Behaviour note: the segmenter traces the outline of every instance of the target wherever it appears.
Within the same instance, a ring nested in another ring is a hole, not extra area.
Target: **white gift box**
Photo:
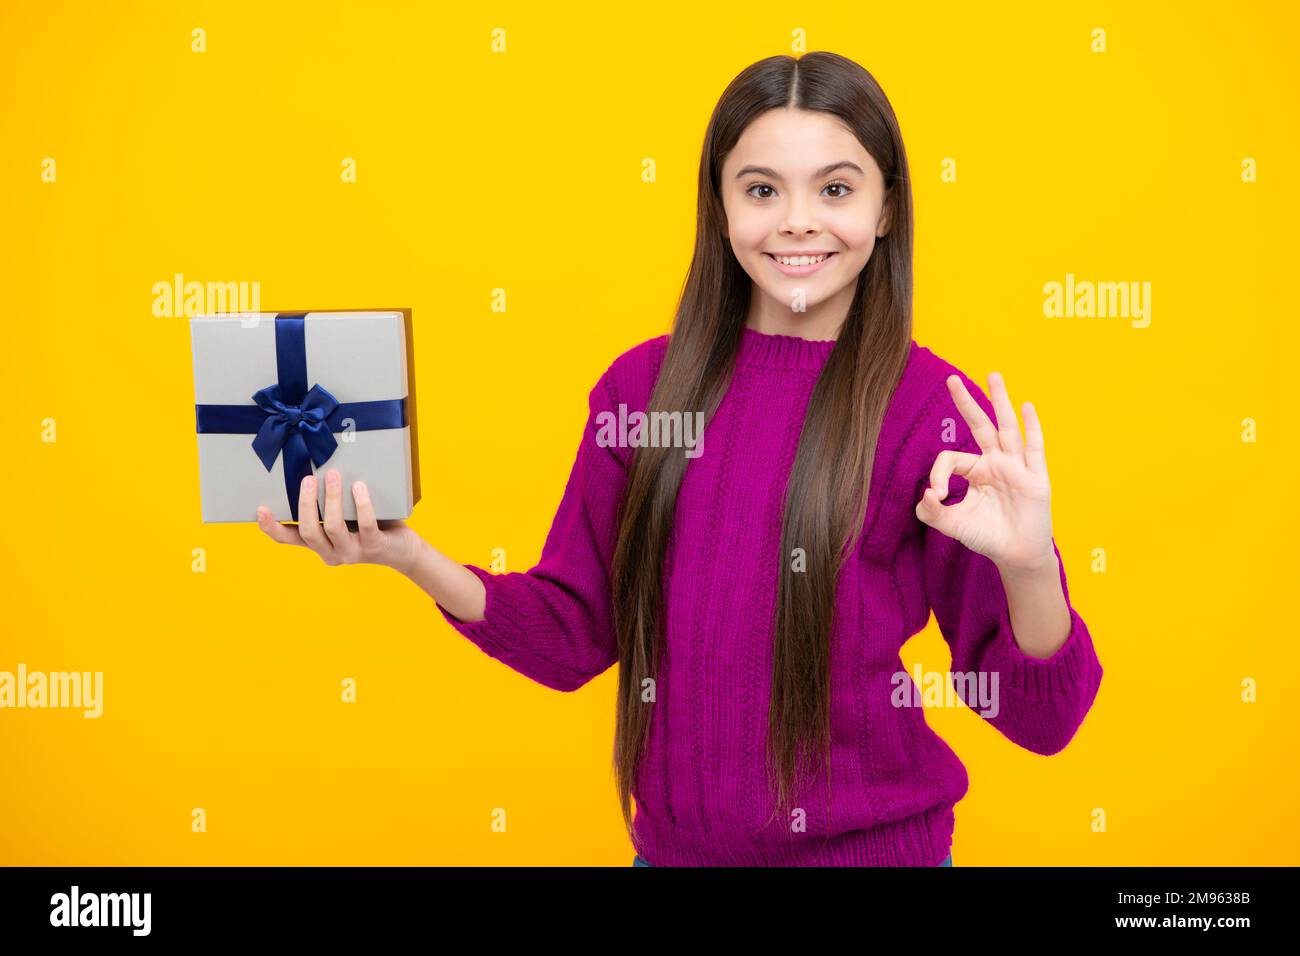
[[[358,478],[366,483],[378,519],[407,519],[420,497],[410,310],[229,314],[193,317],[191,323],[202,516],[204,522],[256,522],[258,505],[269,507],[277,521],[295,521],[301,475],[318,473],[317,506],[323,515],[325,496],[323,473],[332,468],[341,472],[345,521],[357,518],[350,485]],[[291,493],[286,483],[286,469],[294,485]]]

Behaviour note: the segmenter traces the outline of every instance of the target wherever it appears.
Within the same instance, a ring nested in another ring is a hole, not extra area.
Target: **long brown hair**
[[[819,745],[829,780],[830,642],[837,576],[861,535],[875,446],[887,404],[906,364],[912,335],[912,201],[906,158],[897,120],[882,89],[868,72],[852,60],[826,51],[801,56],[772,56],[749,66],[728,85],[709,119],[699,168],[697,230],[693,257],[660,372],[646,411],[702,410],[711,418],[728,388],[749,305],[752,283],[728,245],[724,206],[719,192],[722,164],[748,124],[769,109],[790,107],[832,114],[852,130],[883,173],[890,221],[858,278],[852,304],[810,398],[786,492],[767,747],[769,778],[779,809],[792,799],[800,772]],[[665,446],[638,446],[632,459],[612,571],[614,615],[620,658],[614,766],[625,825],[632,832],[631,799],[653,715],[642,697],[643,680],[657,677],[663,633],[663,570],[676,500],[688,459]],[[804,549],[806,569],[796,574],[790,558],[795,547]]]

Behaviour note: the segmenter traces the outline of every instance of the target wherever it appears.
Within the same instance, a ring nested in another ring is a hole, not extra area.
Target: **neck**
[[[830,298],[812,305],[802,312],[794,311],[788,305],[775,301],[755,284],[751,290],[749,311],[745,323],[746,327],[762,333],[794,336],[812,340],[828,340],[836,338],[847,316],[856,288],[856,283],[850,283]]]

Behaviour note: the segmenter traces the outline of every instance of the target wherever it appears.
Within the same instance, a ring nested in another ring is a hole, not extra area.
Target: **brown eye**
[[[770,198],[766,196],[754,196],[752,191],[755,189],[765,189],[770,191],[773,188],[766,184],[755,184],[747,189],[747,194],[759,199]]]
[[[852,192],[852,188],[847,184],[842,182],[834,182],[826,186],[825,189],[837,188],[845,191],[833,196],[830,198],[843,198]]]

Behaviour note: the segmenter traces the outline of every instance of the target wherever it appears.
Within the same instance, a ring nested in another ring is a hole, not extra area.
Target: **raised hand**
[[[990,396],[998,422],[995,426],[956,373],[947,377],[948,390],[982,452],[977,454],[946,449],[938,455],[931,470],[930,483],[914,512],[922,522],[994,561],[1002,572],[1032,573],[1057,564],[1052,543],[1050,491],[1041,425],[1031,402],[1022,406],[1025,419],[1025,440],[1021,440],[1020,427],[1000,373],[989,374]],[[964,477],[970,485],[962,502],[949,506],[943,505],[953,473]]]

